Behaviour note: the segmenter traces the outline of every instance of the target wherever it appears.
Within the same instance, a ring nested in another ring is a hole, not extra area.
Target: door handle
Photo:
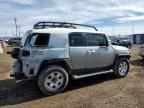
[[[93,50],[89,50],[88,53],[95,53],[95,51]]]

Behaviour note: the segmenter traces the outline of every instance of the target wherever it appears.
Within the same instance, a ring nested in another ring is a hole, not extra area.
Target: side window
[[[104,34],[87,34],[86,36],[87,46],[99,46],[101,44],[99,43],[103,43],[107,44],[107,40]]]
[[[32,34],[32,35],[30,39],[30,45],[35,46],[47,46],[49,41],[50,34],[44,33],[36,33]]]
[[[83,33],[71,33],[69,36],[69,45],[73,47],[75,47],[78,46],[76,47],[83,46],[84,46],[84,38],[82,34]]]

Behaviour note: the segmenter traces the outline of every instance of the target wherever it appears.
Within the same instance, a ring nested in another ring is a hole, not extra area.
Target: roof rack
[[[76,25],[77,26],[80,26],[92,28],[97,31],[99,31],[93,26],[81,24],[72,23],[62,22],[39,22],[37,23],[33,26],[34,29],[38,29],[51,28],[72,28],[77,29]]]

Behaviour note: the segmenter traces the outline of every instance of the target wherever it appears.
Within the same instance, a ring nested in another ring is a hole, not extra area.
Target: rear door
[[[69,44],[70,50],[69,48],[70,52],[70,56],[72,63],[73,68],[74,70],[78,70],[82,69],[85,70],[86,66],[86,49],[84,40],[84,36],[83,33],[70,33],[69,36]]]

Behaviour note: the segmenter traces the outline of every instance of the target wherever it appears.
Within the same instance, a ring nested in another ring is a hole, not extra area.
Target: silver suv
[[[17,59],[13,66],[13,72],[10,76],[15,78],[17,80],[28,79],[33,78],[37,78],[39,87],[41,91],[47,95],[55,94],[63,91],[66,87],[70,79],[78,79],[92,76],[97,75],[109,73],[113,73],[118,78],[124,77],[128,74],[129,68],[129,60],[130,56],[129,53],[129,49],[124,47],[111,45],[109,40],[105,33],[99,32],[95,27],[91,26],[71,23],[53,22],[40,22],[35,24],[33,30],[26,33],[26,36],[23,37],[20,48],[14,48],[11,53],[13,58]],[[78,29],[77,26],[89,27],[94,28],[93,30],[89,29]]]

